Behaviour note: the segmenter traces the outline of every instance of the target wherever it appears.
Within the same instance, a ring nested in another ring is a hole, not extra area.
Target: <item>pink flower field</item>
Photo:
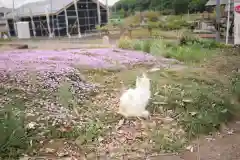
[[[24,71],[28,70],[43,71],[52,71],[57,72],[74,70],[74,66],[87,66],[90,68],[98,68],[105,69],[113,67],[118,67],[122,68],[126,67],[125,65],[141,63],[147,63],[156,61],[156,59],[152,56],[144,53],[133,51],[115,50],[107,48],[108,49],[88,49],[84,50],[76,49],[56,51],[56,50],[51,51],[39,50],[35,51],[33,50],[25,51],[21,50],[17,51],[8,51],[0,54],[0,70],[11,71]]]

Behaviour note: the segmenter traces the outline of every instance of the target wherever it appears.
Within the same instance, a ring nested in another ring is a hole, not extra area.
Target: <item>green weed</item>
[[[1,132],[0,137],[0,157],[3,158],[14,158],[14,159],[18,157],[22,154],[22,152],[28,149],[30,140],[24,126],[25,117],[24,112],[25,107],[24,104],[26,100],[22,97],[18,96],[18,92],[21,95],[25,94],[21,92],[22,91],[16,89],[12,89],[0,88],[2,96],[5,92],[8,100],[9,101],[3,102],[2,101],[4,107],[0,108],[0,128]]]

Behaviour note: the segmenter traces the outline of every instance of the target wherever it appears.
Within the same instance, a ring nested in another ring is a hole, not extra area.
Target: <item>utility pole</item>
[[[220,10],[220,0],[216,0],[216,31],[217,29],[216,34],[216,41],[219,42],[220,42],[220,15],[221,17],[220,13],[221,15]]]
[[[81,32],[80,26],[81,28],[80,24],[78,10],[78,0],[74,0],[75,9],[77,20],[76,18],[78,30],[78,38],[81,38],[82,37]]]

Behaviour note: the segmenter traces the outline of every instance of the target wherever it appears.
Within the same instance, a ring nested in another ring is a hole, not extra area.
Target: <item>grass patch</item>
[[[158,112],[162,111],[158,107],[162,107],[166,110],[172,110],[173,113],[172,117],[174,117],[180,125],[184,128],[187,133],[187,138],[192,138],[200,134],[207,134],[214,131],[218,130],[222,124],[227,122],[239,113],[239,109],[237,107],[237,100],[233,98],[239,95],[239,85],[237,81],[239,81],[239,73],[232,73],[233,68],[229,69],[225,74],[218,73],[217,70],[213,72],[208,71],[208,65],[204,69],[195,71],[193,70],[171,71],[171,70],[159,73],[155,73],[151,75],[153,87],[152,88],[154,95],[152,104],[150,108],[154,111]],[[235,61],[235,65],[237,65],[237,61]],[[237,57],[232,56],[233,59]]]
[[[194,44],[190,46],[184,46],[176,47],[178,46],[168,47],[166,46],[163,50],[163,51],[162,55],[167,58],[173,58],[183,62],[199,62],[206,59],[214,54],[216,54],[217,50],[204,48],[200,45],[196,44]],[[161,54],[161,51],[157,52],[159,53],[154,53],[157,55]]]

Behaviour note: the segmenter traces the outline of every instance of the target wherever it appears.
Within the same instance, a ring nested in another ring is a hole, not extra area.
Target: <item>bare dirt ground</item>
[[[193,150],[192,151],[184,151],[177,155],[161,155],[154,157],[149,157],[149,159],[154,160],[240,160],[240,121],[236,121],[229,124],[228,127],[224,127],[221,133],[216,133],[210,136],[203,136],[199,138],[199,140],[194,141],[191,146]],[[44,40],[42,41],[22,41],[6,42],[6,44],[28,44],[29,48],[36,49],[51,49],[55,50],[56,49],[79,48],[98,47],[96,46],[103,43],[96,41],[92,44],[88,44],[68,42],[56,41]],[[7,45],[3,45],[0,47],[0,51],[6,50],[10,50],[13,48]]]
[[[13,44],[16,45],[20,45],[27,44],[30,50],[31,49],[54,50],[62,49],[66,49],[85,48],[96,48],[109,47],[109,45],[104,45],[101,39],[89,39],[84,41],[84,40],[74,40],[67,39],[59,40],[41,39],[43,40],[24,40],[18,41],[20,40],[15,40],[7,42],[2,43],[5,44],[0,47],[0,50],[6,50],[13,49],[14,47],[9,45]],[[111,42],[110,41],[110,45],[114,46],[115,41]]]
[[[159,159],[164,160],[239,160],[240,158],[240,121],[236,121],[231,123],[230,123],[227,128],[225,126],[224,129],[220,132],[222,133],[215,133],[214,135],[208,136],[203,136],[194,142],[193,143],[192,142],[193,152],[189,151],[185,151],[181,153],[177,156],[171,156],[173,155],[167,156],[160,156],[152,159],[155,160]]]

